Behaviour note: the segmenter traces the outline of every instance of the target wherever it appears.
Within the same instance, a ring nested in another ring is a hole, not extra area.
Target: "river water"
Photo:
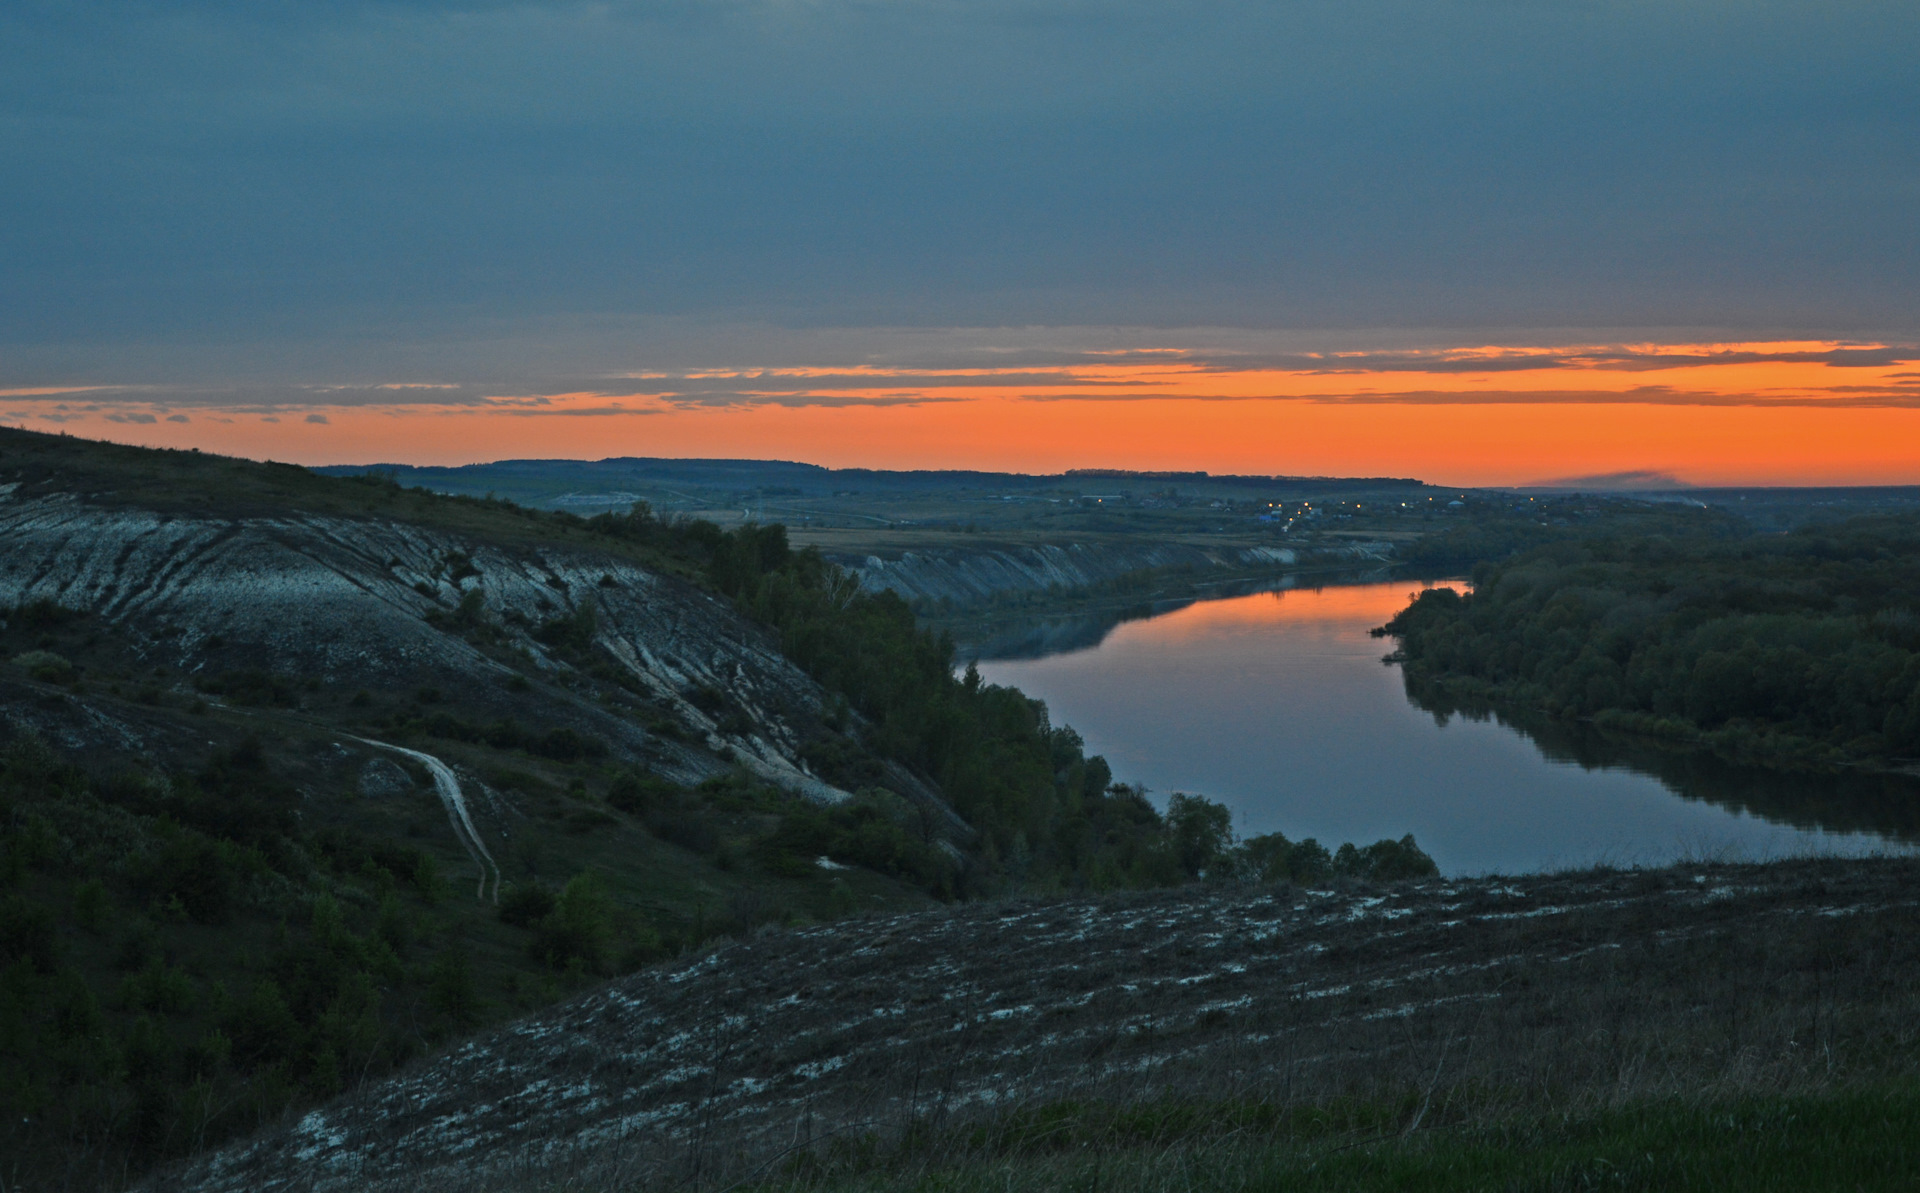
[[[1054,723],[1072,725],[1123,781],[1143,783],[1161,800],[1174,790],[1204,794],[1234,808],[1237,831],[1365,843],[1411,832],[1447,874],[1513,873],[1601,863],[1628,865],[1704,859],[1742,860],[1814,853],[1908,852],[1920,838],[1920,782],[1899,777],[1791,775],[1731,767],[1705,755],[1650,751],[1561,724],[1508,724],[1495,717],[1423,710],[1409,701],[1399,669],[1381,661],[1393,643],[1367,634],[1403,607],[1422,582],[1404,581],[1270,591],[1202,602],[1109,626],[1045,627],[998,635],[994,641],[1094,643],[1030,658],[991,657],[1017,647],[974,646],[983,677],[1047,701]]]

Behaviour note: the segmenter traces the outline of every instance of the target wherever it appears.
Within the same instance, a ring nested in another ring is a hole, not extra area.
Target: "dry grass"
[[[773,934],[641,974],[502,1031],[163,1182],[161,1188],[719,1188],[776,1174],[800,1154],[827,1155],[838,1140],[886,1150],[914,1137],[964,1139],[979,1125],[1018,1123],[1051,1107],[1252,1106],[1292,1131],[1309,1120],[1352,1133],[1471,1128],[1527,1116],[1584,1115],[1668,1098],[1692,1103],[1837,1090],[1912,1078],[1920,1047],[1920,862],[1818,861],[1426,883],[1380,891],[1193,890],[1124,898],[969,907]]]

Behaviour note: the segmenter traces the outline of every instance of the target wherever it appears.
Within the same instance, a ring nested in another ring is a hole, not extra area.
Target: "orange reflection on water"
[[[1465,591],[1469,586],[1466,580],[1407,581],[1274,590],[1237,597],[1202,601],[1137,624],[1139,630],[1163,642],[1189,641],[1281,627],[1372,628],[1390,620],[1424,589],[1446,586]],[[1122,626],[1117,633],[1124,634],[1135,626]]]

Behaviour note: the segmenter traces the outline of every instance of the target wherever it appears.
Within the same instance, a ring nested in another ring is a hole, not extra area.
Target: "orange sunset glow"
[[[635,456],[785,458],[838,467],[951,468],[1045,472],[1088,466],[1267,474],[1400,475],[1459,485],[1519,484],[1629,470],[1664,471],[1694,484],[1888,484],[1920,482],[1920,352],[1877,343],[1771,341],[1292,354],[1278,365],[1249,354],[1212,356],[1178,346],[1110,354],[1083,351],[1072,363],[1027,367],[751,367],[627,373],[556,393],[490,392],[441,383],[398,382],[352,390],[326,386],[271,402],[167,400],[166,391],[95,388],[4,392],[0,410],[21,426],[57,425],[75,434],[313,464],[360,462],[455,464],[506,458]]]

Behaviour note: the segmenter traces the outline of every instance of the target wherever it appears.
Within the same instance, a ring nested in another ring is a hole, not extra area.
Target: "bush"
[[[538,923],[530,951],[534,957],[557,969],[564,969],[577,960],[588,971],[599,972],[605,968],[608,939],[611,933],[611,902],[601,881],[593,871],[585,871],[571,879],[554,902],[553,909]]]
[[[272,976],[257,980],[245,996],[231,1004],[224,1018],[223,1028],[238,1054],[246,1058],[270,1062],[289,1053],[300,1033],[300,1027],[279,983]]]
[[[74,920],[83,930],[97,935],[103,929],[109,901],[104,885],[96,878],[81,883],[74,891]]]
[[[531,927],[554,910],[555,897],[549,889],[536,883],[513,883],[502,895],[498,916],[504,922],[520,927]]]
[[[73,1040],[99,1036],[104,1030],[106,1021],[94,992],[79,972],[69,968],[61,971],[56,978],[52,1001],[54,1033],[62,1040]]]
[[[0,963],[22,959],[40,973],[51,973],[56,967],[58,951],[53,915],[46,907],[21,895],[10,895],[0,901]]]
[[[569,762],[606,756],[609,751],[605,742],[596,737],[582,734],[571,728],[559,727],[551,730],[527,745],[529,752],[558,761]]]
[[[197,990],[192,978],[184,971],[154,958],[141,972],[123,980],[117,1001],[126,1008],[172,1015],[184,1014],[192,1010],[197,1003]]]
[[[711,811],[698,802],[686,789],[653,774],[628,770],[617,776],[607,793],[607,801],[610,806],[640,819],[652,834],[662,840],[702,854],[712,853],[719,843],[720,836]]]
[[[23,628],[31,630],[49,630],[68,624],[85,616],[82,611],[63,606],[48,598],[40,598],[20,605],[12,610],[8,619]]]
[[[76,678],[76,670],[73,664],[61,655],[45,650],[33,650],[14,657],[14,663],[26,671],[31,678],[39,681],[53,683],[66,683]]]
[[[1251,871],[1261,880],[1269,882],[1288,882],[1300,885],[1310,885],[1327,881],[1335,872],[1332,854],[1313,837],[1291,843],[1283,834],[1275,832],[1250,838],[1241,848],[1241,853]]]
[[[476,1024],[484,1011],[478,994],[468,955],[464,948],[456,944],[443,949],[435,958],[428,976],[428,1002],[430,1007],[453,1031],[464,1031]]]
[[[1190,877],[1198,877],[1215,870],[1226,857],[1232,844],[1231,812],[1227,807],[1198,796],[1176,793],[1170,798],[1166,819],[1182,869]]]
[[[203,924],[226,923],[238,898],[242,867],[239,852],[230,842],[216,841],[192,829],[177,829],[167,835],[162,845],[144,869],[140,883],[162,904],[175,899],[190,919]]]
[[[684,796],[685,789],[654,774],[629,769],[621,772],[609,787],[606,798],[608,804],[620,811],[643,818],[656,810],[676,806]]]
[[[1350,844],[1343,844],[1333,860],[1335,868],[1339,873],[1380,882],[1388,882],[1437,876],[1439,872],[1436,863],[1417,844],[1413,836],[1409,834],[1397,841],[1384,839],[1358,850]]]
[[[591,603],[583,602],[571,613],[545,622],[534,631],[534,637],[545,644],[567,652],[583,652],[591,646],[597,627],[597,615]]]

